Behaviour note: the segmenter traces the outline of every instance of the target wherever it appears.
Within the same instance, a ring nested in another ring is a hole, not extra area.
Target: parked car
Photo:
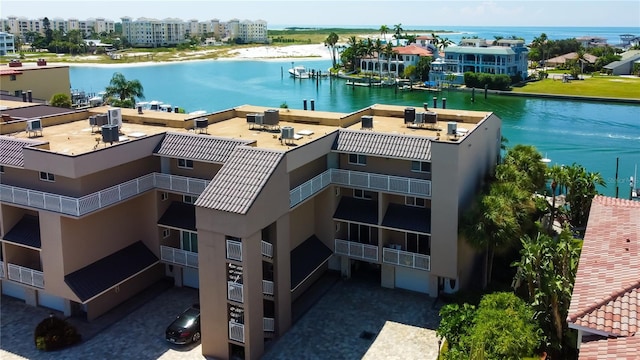
[[[187,344],[197,342],[201,339],[200,312],[200,308],[199,304],[194,304],[182,312],[167,328],[165,332],[166,341],[176,344]]]

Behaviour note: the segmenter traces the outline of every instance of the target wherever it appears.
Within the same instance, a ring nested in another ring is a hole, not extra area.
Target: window
[[[415,172],[424,172],[428,173],[431,172],[431,163],[429,162],[412,161],[411,166],[411,170]]]
[[[378,232],[377,228],[372,227],[365,225],[350,223],[348,237],[349,241],[357,242],[367,244],[374,245],[378,245]]]
[[[16,75],[10,75],[10,81],[16,81]]]
[[[168,198],[168,193],[166,192],[162,192],[160,193],[161,201],[166,201]]]
[[[354,189],[354,194],[352,195],[356,198],[370,200],[373,198],[373,194],[372,192],[359,189]]]
[[[405,204],[411,206],[421,207],[425,207],[426,205],[425,199],[424,198],[420,198],[407,196],[406,198],[405,196]]]
[[[351,164],[362,165],[366,165],[367,159],[365,155],[353,154],[349,154],[349,163]]]
[[[430,236],[426,235],[411,233],[406,233],[406,247],[408,252],[418,253],[426,255],[430,255]]]
[[[163,233],[163,238],[168,238],[170,235],[171,234],[170,229],[163,229],[162,235]]]
[[[194,204],[197,198],[196,196],[184,195],[183,196],[183,202],[189,204]]]
[[[185,159],[178,159],[178,167],[180,168],[193,169],[193,160]]]
[[[193,232],[185,231],[181,231],[181,249],[183,250],[198,253],[197,233]]]
[[[0,165],[0,173],[4,173],[4,166]]]
[[[55,180],[55,175],[51,173],[45,172],[40,172],[40,180],[45,181],[54,182]]]

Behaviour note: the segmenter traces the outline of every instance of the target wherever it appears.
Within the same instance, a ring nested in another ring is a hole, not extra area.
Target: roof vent
[[[361,129],[373,129],[373,116],[366,115],[368,116],[362,116],[361,119]]]

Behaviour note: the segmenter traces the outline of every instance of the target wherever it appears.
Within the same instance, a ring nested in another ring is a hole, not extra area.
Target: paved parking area
[[[413,359],[432,360],[437,359],[438,345],[435,330],[439,324],[438,307],[434,307],[434,299],[422,294],[396,289],[382,289],[376,281],[352,279],[339,282],[306,313],[284,336],[277,340],[264,356],[264,360],[306,359],[310,360],[339,359],[360,359],[375,360],[398,359],[409,360]]]
[[[267,360],[286,359],[363,359],[371,360],[394,359],[417,359],[434,360],[437,356],[437,341],[435,330],[438,324],[438,308],[434,308],[432,299],[422,294],[400,290],[383,289],[375,282],[354,279],[338,281],[285,335],[270,346],[263,358]],[[29,307],[21,301],[2,296],[1,311],[0,360],[29,359],[53,359],[57,360],[96,359],[123,359],[202,360],[201,345],[182,347],[171,345],[164,340],[164,329],[181,310],[197,300],[197,290],[185,288],[172,288],[163,291],[116,323],[102,329],[89,339],[74,347],[54,352],[39,352],[33,344],[33,331],[37,323],[49,315],[49,309]]]
[[[171,288],[138,308],[123,319],[107,327],[91,338],[73,347],[59,351],[41,352],[34,347],[33,332],[37,324],[49,315],[51,310],[29,306],[22,301],[2,296],[1,310],[0,359],[4,360],[25,359],[48,359],[63,360],[92,359],[96,360],[109,359],[172,359],[179,360],[206,359],[201,354],[201,345],[181,347],[168,344],[164,338],[164,329],[182,310],[198,300],[197,291],[189,288]]]

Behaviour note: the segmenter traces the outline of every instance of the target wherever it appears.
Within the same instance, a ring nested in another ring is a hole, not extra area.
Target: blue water
[[[472,102],[470,93],[456,91],[436,93],[417,91],[396,91],[392,88],[371,88],[346,86],[343,80],[292,80],[287,72],[293,61],[245,61],[213,60],[202,62],[189,62],[141,67],[103,68],[95,67],[72,67],[70,71],[72,87],[90,92],[103,91],[115,71],[121,72],[127,79],[137,79],[143,84],[146,100],[159,100],[190,111],[201,110],[212,112],[246,104],[278,108],[285,101],[291,108],[303,108],[303,99],[314,100],[316,110],[348,113],[378,103],[405,105],[421,107],[425,101],[432,105],[432,98],[436,94],[439,107],[443,97],[447,97],[447,108],[494,111],[503,120],[503,133],[508,139],[511,146],[519,143],[535,145],[540,152],[557,164],[579,163],[590,171],[602,173],[608,185],[599,191],[614,197],[616,188],[616,157],[619,161],[618,184],[620,197],[629,197],[629,177],[634,175],[634,166],[640,163],[640,105],[543,99],[490,95],[485,100],[481,91],[476,91],[476,101]],[[331,66],[330,60],[293,60],[295,64],[324,71]],[[584,34],[582,30],[572,33],[567,30],[567,36],[580,36]],[[594,36],[599,28],[594,28],[588,33]],[[518,36],[524,31],[504,33]]]

